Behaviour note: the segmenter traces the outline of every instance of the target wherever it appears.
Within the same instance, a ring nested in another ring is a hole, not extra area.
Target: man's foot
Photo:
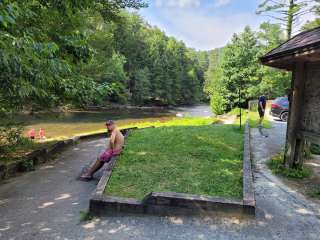
[[[89,181],[93,179],[93,176],[92,175],[84,174],[80,176],[80,179],[85,181]]]

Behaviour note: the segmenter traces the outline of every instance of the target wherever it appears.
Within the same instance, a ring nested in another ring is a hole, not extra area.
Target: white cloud
[[[183,11],[173,8],[161,9],[160,16],[161,14],[161,20],[156,16],[148,16],[147,19],[152,25],[157,25],[160,29],[164,30],[167,34],[185,42],[188,47],[192,47],[197,49],[206,50],[224,46],[231,40],[233,34],[241,32],[247,24],[256,29],[263,20],[262,18],[258,19],[254,13],[237,13],[221,15],[212,15],[204,10],[199,10],[195,11],[192,9],[186,9]]]
[[[179,7],[183,8],[188,7],[196,7],[200,6],[200,0],[156,0],[156,5],[159,7]]]
[[[219,7],[229,4],[231,1],[232,0],[216,0],[214,4],[215,7]]]

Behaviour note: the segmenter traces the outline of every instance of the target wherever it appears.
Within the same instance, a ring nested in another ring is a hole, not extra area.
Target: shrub
[[[305,167],[300,168],[296,169],[290,169],[285,167],[284,163],[283,154],[278,154],[271,158],[267,163],[267,164],[274,174],[275,174],[290,178],[301,179],[307,178],[311,176],[311,170]]]
[[[311,144],[310,149],[311,153],[316,155],[320,155],[320,145],[316,144]]]
[[[310,194],[310,196],[316,198],[320,198],[320,189],[317,189],[313,190]]]
[[[22,128],[23,127],[14,125],[11,123],[7,123],[0,126],[0,153],[2,152],[6,152],[11,148],[19,144],[22,139],[23,138],[20,138],[22,132]]]

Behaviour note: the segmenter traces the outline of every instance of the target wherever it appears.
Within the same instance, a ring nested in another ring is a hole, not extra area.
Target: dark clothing
[[[265,110],[266,106],[266,100],[265,96],[261,96],[259,97],[258,106],[258,110],[260,118],[263,117],[264,117]],[[262,106],[264,108],[261,108],[261,104]]]
[[[265,111],[262,111],[262,109],[258,109],[259,114],[260,118],[263,117],[264,117]]]

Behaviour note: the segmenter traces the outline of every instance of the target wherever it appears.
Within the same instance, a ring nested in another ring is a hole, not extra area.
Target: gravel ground
[[[241,216],[219,216],[167,217],[145,216],[130,216],[97,218],[88,222],[80,222],[80,211],[86,211],[90,195],[96,185],[96,181],[88,183],[75,180],[84,165],[95,158],[104,146],[106,140],[98,140],[82,143],[67,150],[59,156],[55,163],[45,165],[38,170],[10,180],[5,184],[0,185],[0,239],[19,239],[23,240],[42,239],[85,239],[89,240],[110,239],[201,239],[244,239],[248,240],[253,239],[298,239],[320,239],[320,206],[309,201],[302,196],[285,185],[267,169],[264,163],[271,155],[278,152],[283,145],[286,125],[280,122],[274,122],[274,128],[263,131],[269,135],[268,139],[263,137],[257,129],[252,129],[251,134],[253,157],[256,164],[255,177],[255,188],[257,204],[256,218],[248,218]]]

